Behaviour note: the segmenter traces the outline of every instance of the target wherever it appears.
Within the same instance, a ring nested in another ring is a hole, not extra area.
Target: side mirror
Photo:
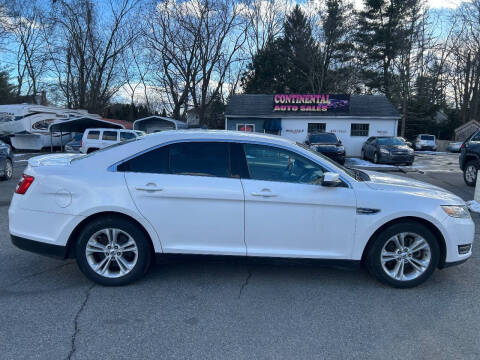
[[[323,177],[322,184],[322,186],[330,187],[334,187],[340,184],[341,182],[339,178],[339,174],[330,172],[326,172]]]
[[[339,145],[342,145],[342,141],[340,139],[338,142]]]

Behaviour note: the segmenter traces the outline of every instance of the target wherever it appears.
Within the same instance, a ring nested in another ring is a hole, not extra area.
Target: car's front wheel
[[[123,218],[114,216],[99,218],[86,225],[81,232],[76,247],[76,257],[79,268],[88,278],[97,283],[108,286],[114,286],[125,285],[138,279],[147,271],[151,258],[151,249],[149,240],[141,229],[133,222]]]
[[[478,169],[479,170],[480,166],[479,162],[476,160],[472,160],[466,163],[463,174],[465,183],[469,186],[474,186],[476,185],[477,173]]]
[[[440,256],[440,250],[437,240],[431,231],[423,225],[415,222],[404,222],[390,226],[377,236],[368,253],[367,264],[370,271],[378,280],[389,285],[400,288],[407,288],[416,286],[422,283],[429,278],[434,271],[438,264]]]
[[[12,178],[13,174],[13,165],[11,160],[10,159],[6,159],[5,162],[3,174],[4,174],[1,178],[1,180],[9,180]]]

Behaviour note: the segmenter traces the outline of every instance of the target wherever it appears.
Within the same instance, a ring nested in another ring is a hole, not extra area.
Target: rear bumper
[[[31,252],[36,253],[47,256],[58,258],[66,258],[67,254],[67,247],[65,246],[56,245],[40,242],[13,235],[11,235],[11,240],[14,245],[19,248]]]

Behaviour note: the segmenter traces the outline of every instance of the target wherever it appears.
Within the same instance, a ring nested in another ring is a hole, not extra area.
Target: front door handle
[[[135,187],[135,189],[140,191],[155,192],[163,191],[163,188],[160,188],[156,186],[157,185],[153,183],[149,183],[144,186],[139,186]]]
[[[259,192],[252,192],[251,194],[252,196],[267,197],[275,197],[278,195],[274,193],[269,189],[263,189]]]

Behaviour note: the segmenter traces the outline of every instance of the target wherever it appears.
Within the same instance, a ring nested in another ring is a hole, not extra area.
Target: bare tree
[[[53,39],[46,38],[52,62],[52,70],[57,75],[58,87],[69,108],[85,108],[93,112],[101,112],[111,98],[124,85],[124,79],[121,73],[121,56],[139,35],[136,29],[137,19],[138,1],[132,0],[110,1],[106,3],[97,3],[90,0],[63,0],[55,3],[51,20],[56,26],[56,32]],[[103,15],[108,12],[108,16]]]

